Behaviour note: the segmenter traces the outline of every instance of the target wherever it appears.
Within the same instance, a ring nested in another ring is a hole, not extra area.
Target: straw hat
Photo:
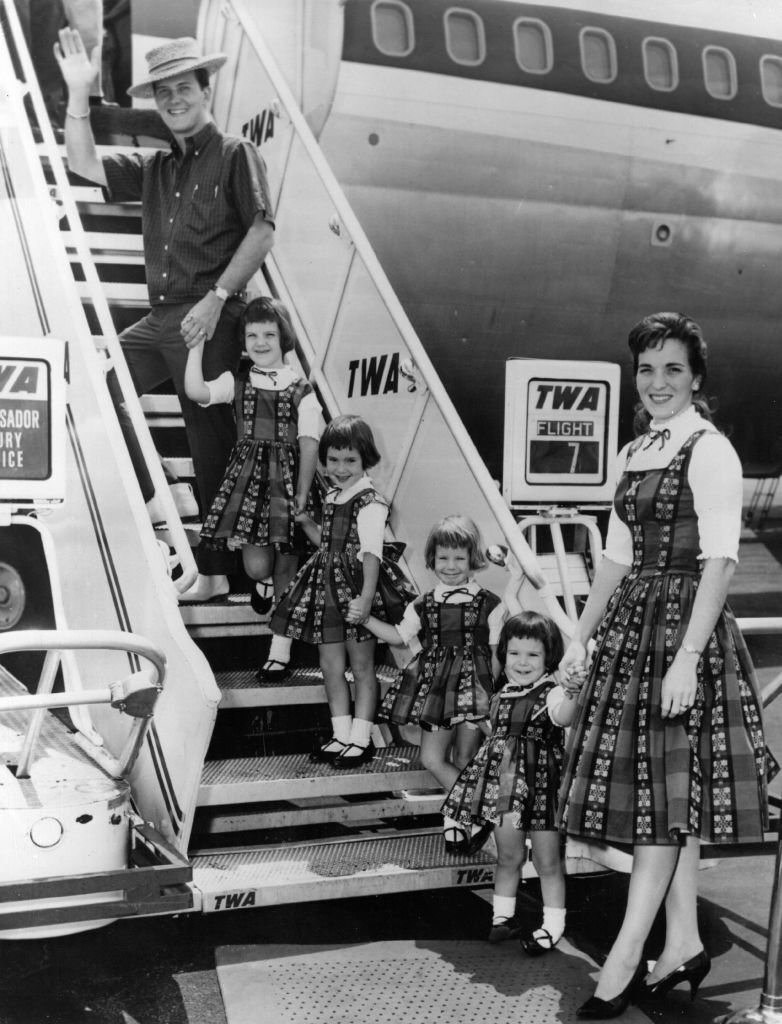
[[[227,61],[227,54],[217,53],[204,56],[200,53],[197,41],[189,36],[170,40],[150,50],[145,56],[148,66],[148,77],[142,81],[134,84],[126,91],[133,97],[149,98],[154,95],[153,84],[165,79],[202,68],[212,73],[222,66]]]

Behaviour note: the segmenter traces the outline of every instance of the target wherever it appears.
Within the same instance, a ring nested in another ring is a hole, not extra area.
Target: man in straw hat
[[[173,39],[149,51],[147,77],[127,90],[134,97],[152,97],[174,140],[169,151],[98,156],[89,120],[89,92],[99,56],[95,50],[89,58],[78,31],[62,29],[55,51],[69,94],[66,122],[66,146],[71,170],[105,188],[110,201],[141,201],[145,259],[151,313],[121,333],[120,339],[138,394],[144,394],[167,379],[173,381],[181,403],[203,514],[215,496],[236,436],[230,404],[199,406],[190,401],[183,390],[187,349],[204,342],[203,369],[207,380],[216,380],[225,370],[235,374],[242,348],[237,324],[245,303],[241,293],[272,247],[274,235],[273,211],[263,162],[251,141],[219,132],[211,117],[209,76],[226,62],[225,54],[202,55],[194,38]],[[203,602],[228,594],[228,574],[235,564],[233,552],[199,549],[196,554],[200,577],[179,600]],[[148,474],[138,472],[146,499],[153,497]]]

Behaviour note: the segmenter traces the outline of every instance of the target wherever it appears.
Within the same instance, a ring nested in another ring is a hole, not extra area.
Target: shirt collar
[[[210,140],[214,136],[220,133],[214,121],[209,120],[196,134],[185,138],[186,153],[194,152],[197,154]],[[184,155],[181,150],[178,143],[174,137],[171,143],[171,150],[175,156],[180,157]]]
[[[249,372],[250,382],[254,388],[263,390],[280,391],[285,389],[298,379],[298,375],[292,367],[286,365],[268,370],[257,369],[252,365]]]
[[[357,494],[367,489],[373,488],[373,483],[365,473],[357,482],[345,491],[340,491],[336,488],[330,493],[334,494],[333,500],[335,504],[341,504],[347,502]]]
[[[444,583],[440,580],[435,587],[433,594],[435,601],[442,602],[445,594],[455,590],[467,590],[470,597],[474,597],[479,591],[480,587],[474,578],[470,578],[462,584],[457,585]]]

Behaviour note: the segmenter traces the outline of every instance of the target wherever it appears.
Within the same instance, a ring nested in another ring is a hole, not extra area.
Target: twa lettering
[[[0,360],[0,395],[18,398],[34,398],[43,399],[47,398],[46,376],[42,371],[42,365],[28,362],[16,362]]]
[[[215,897],[214,911],[239,909],[256,906],[256,898],[255,891],[251,891],[223,894]]]
[[[536,387],[537,391],[536,409],[545,409],[554,410],[563,409],[568,410],[575,409],[579,411],[588,409],[597,411],[600,407],[600,398],[604,390],[599,387],[576,384],[550,384],[538,383]]]
[[[399,353],[393,353],[390,358],[388,354],[353,360],[348,363],[349,371],[348,397],[352,397],[357,387],[360,396],[394,393],[399,392]]]
[[[456,885],[480,885],[493,883],[494,877],[494,872],[493,868],[469,868],[465,869],[457,869],[456,876]]]
[[[244,137],[248,137],[256,146],[260,146],[268,139],[273,138],[274,134],[274,122],[275,116],[272,110],[268,109],[264,109],[261,113],[242,125],[241,132]]]

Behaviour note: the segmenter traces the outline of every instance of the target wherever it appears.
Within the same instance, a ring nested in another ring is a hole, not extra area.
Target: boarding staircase
[[[181,480],[192,476],[176,398],[166,394],[135,398],[115,333],[144,313],[146,301],[138,208],[107,204],[100,190],[66,173],[63,148],[48,125],[11,4],[4,4],[10,42],[1,56],[7,79],[20,81],[3,110],[9,187],[30,195],[30,209],[22,210],[26,238],[41,236],[29,263],[52,270],[58,288],[52,302],[68,308],[63,324],[34,323],[29,334],[57,333],[71,343],[71,377],[89,377],[89,394],[72,387],[71,406],[92,423],[91,439],[109,443],[110,451],[87,452],[84,465],[68,471],[111,493],[113,505],[131,505],[132,532],[120,512],[104,543],[103,559],[120,561],[114,605],[131,602],[129,613],[109,625],[148,635],[168,657],[167,682],[149,741],[150,765],[140,756],[139,814],[174,858],[187,856],[192,872],[190,907],[181,895],[175,909],[215,911],[274,903],[436,887],[491,884],[493,859],[486,851],[472,858],[446,855],[439,825],[440,791],[417,762],[416,735],[377,731],[380,748],[373,763],[351,773],[309,763],[309,750],[329,732],[324,686],[311,658],[281,686],[258,685],[254,673],[265,652],[269,626],[252,612],[240,585],[228,600],[177,608],[175,597],[195,575],[191,547],[198,539],[198,522],[181,522],[159,467],[156,448]],[[219,47],[231,54],[225,82],[251,75],[253,108],[262,97],[277,125],[263,152],[275,192],[278,239],[254,290],[280,296],[292,311],[300,341],[297,357],[321,398],[326,416],[356,411],[373,424],[383,459],[376,483],[393,502],[392,535],[406,544],[404,567],[419,589],[427,585],[422,552],[430,523],[454,509],[474,517],[487,541],[503,544],[523,570],[522,601],[548,607],[566,630],[569,623],[457,416],[281,75],[241,11],[203,4],[200,31],[205,38],[220,33]],[[152,524],[135,482],[104,381],[112,365],[153,476],[165,522]],[[234,132],[248,119],[235,93],[215,91],[215,120]],[[510,579],[504,568],[491,567],[483,578],[490,589],[502,592]],[[66,611],[85,609],[84,591],[73,585],[62,595]],[[132,140],[118,131],[110,146],[160,144],[154,139]],[[60,539],[64,547],[73,522],[63,513]],[[386,685],[395,667],[380,665],[378,674]],[[139,574],[138,550],[145,552],[145,574]],[[100,494],[93,519],[110,498]],[[35,113],[28,123],[25,94]]]

